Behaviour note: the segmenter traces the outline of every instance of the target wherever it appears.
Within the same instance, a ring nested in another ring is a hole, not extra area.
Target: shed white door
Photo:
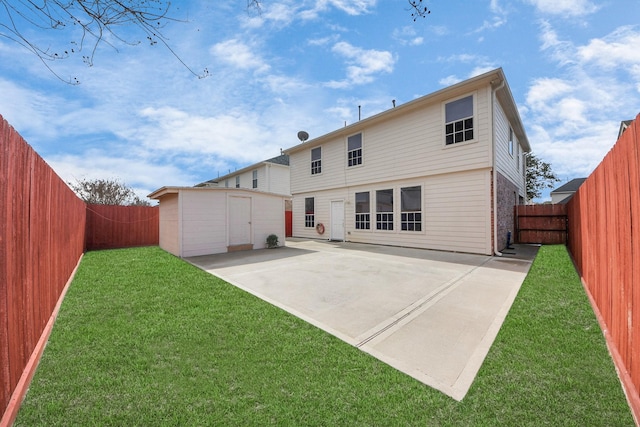
[[[344,201],[331,201],[331,225],[330,240],[344,241],[345,236],[344,227]]]
[[[247,197],[243,197],[231,196],[229,199],[229,246],[248,244],[251,244],[251,199]]]

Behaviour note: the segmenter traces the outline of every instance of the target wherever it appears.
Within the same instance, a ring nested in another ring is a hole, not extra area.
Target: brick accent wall
[[[497,173],[497,210],[498,208],[497,240],[496,245],[499,251],[503,250],[507,245],[507,233],[511,230],[511,243],[514,242],[515,229],[514,212],[514,205],[519,204],[518,187],[497,171],[493,173]]]

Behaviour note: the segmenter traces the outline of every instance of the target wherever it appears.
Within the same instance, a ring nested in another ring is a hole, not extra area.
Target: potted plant
[[[278,247],[278,239],[277,235],[273,234],[270,234],[266,239],[267,248],[274,248]]]

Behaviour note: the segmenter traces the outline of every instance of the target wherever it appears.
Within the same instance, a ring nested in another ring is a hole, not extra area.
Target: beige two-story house
[[[262,161],[232,172],[226,175],[197,184],[196,187],[212,187],[235,188],[242,188],[278,194],[286,196],[290,194],[290,186],[289,157],[285,153],[267,160]]]
[[[289,156],[293,205],[293,236],[486,254],[497,253],[507,245],[507,233],[514,230],[513,205],[525,202],[525,155],[530,148],[517,108],[502,69],[496,69],[393,108],[285,150]]]

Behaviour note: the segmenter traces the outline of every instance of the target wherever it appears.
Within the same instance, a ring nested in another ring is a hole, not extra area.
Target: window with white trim
[[[509,133],[508,150],[510,155],[513,156],[514,154],[514,148],[513,131],[511,127],[509,129]]]
[[[310,228],[316,227],[315,226],[315,221],[314,202],[314,198],[312,197],[310,198],[305,198],[305,227]]]
[[[445,104],[445,144],[450,145],[462,142],[469,141],[474,139],[473,95],[472,95]]]
[[[320,174],[321,172],[321,147],[316,147],[311,150],[311,174]]]
[[[416,186],[410,187],[401,188],[401,231],[421,231],[422,219],[421,186]]]
[[[258,171],[256,170],[255,169],[252,173],[252,188],[257,189],[258,187]]]
[[[235,188],[240,188],[240,177],[239,175],[235,177]]]
[[[225,188],[229,188],[229,181],[227,178],[225,181]]]
[[[380,190],[376,191],[376,230],[393,230],[393,189],[389,189],[387,190]]]
[[[362,164],[362,132],[348,137],[347,142],[347,153],[348,167],[360,165]]]
[[[370,229],[370,192],[361,192],[359,193],[355,193],[355,228],[359,230],[366,230]]]

